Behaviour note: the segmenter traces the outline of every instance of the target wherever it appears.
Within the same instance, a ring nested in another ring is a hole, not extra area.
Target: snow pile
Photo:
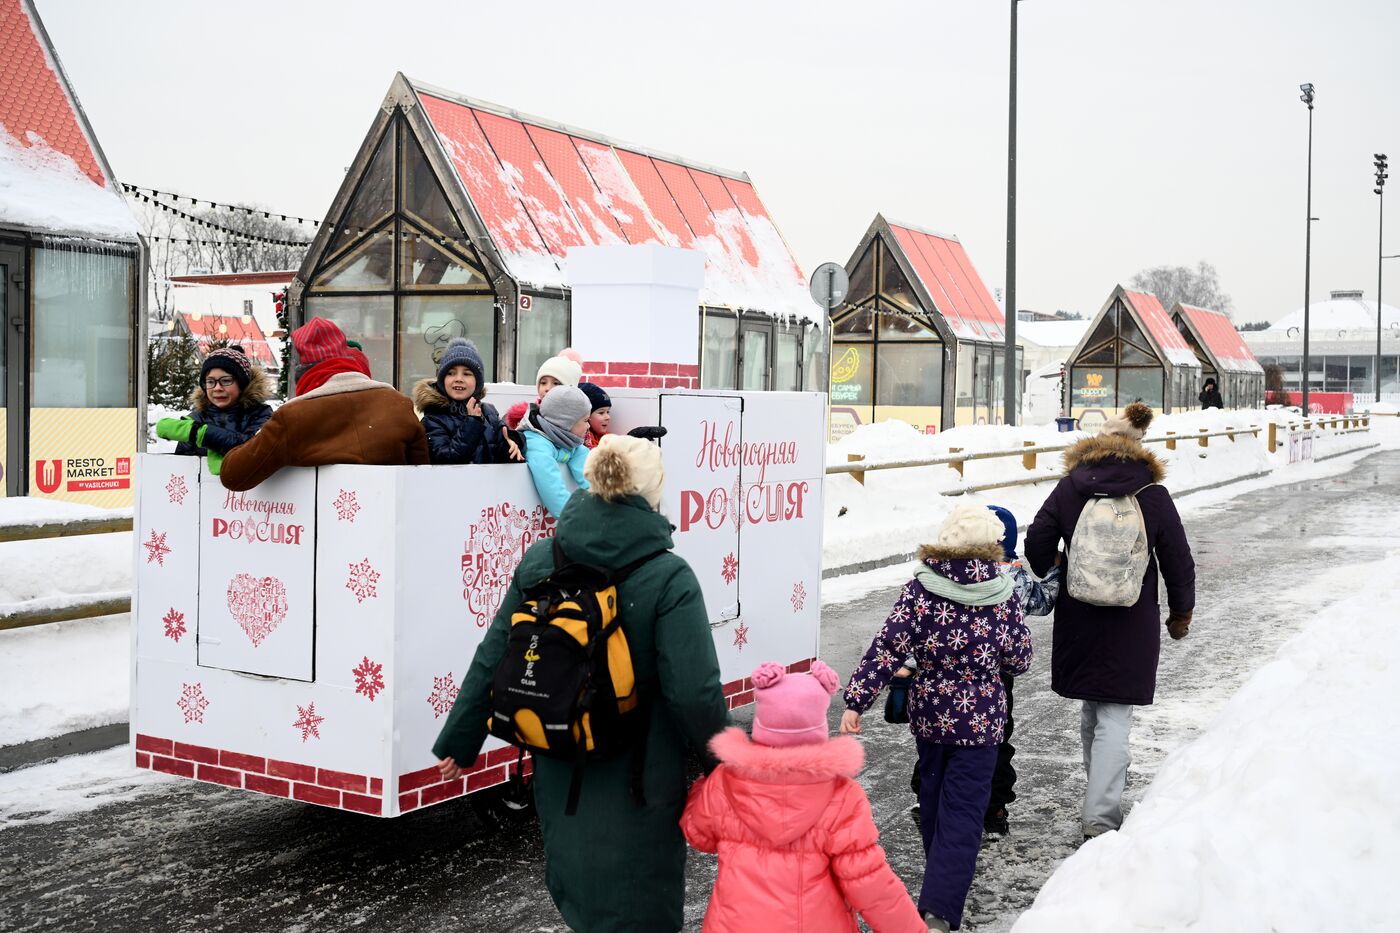
[[[52,233],[136,240],[138,226],[125,200],[116,192],[97,184],[82,172],[70,157],[54,150],[40,137],[30,131],[27,135],[28,146],[0,127],[0,226],[16,226]]]
[[[124,746],[90,754],[64,757],[51,763],[0,774],[0,829],[53,822],[115,803],[130,801],[177,779],[157,772],[132,768],[130,747]]]
[[[1395,929],[1390,894],[1400,863],[1400,759],[1390,727],[1400,713],[1400,631],[1391,615],[1374,609],[1400,599],[1400,551],[1384,560],[1350,568],[1338,583],[1351,596],[1321,611],[1231,698],[1205,734],[1167,760],[1121,830],[1088,843],[1060,867],[1013,929],[1015,933],[1089,933],[1096,931],[1359,931]]]

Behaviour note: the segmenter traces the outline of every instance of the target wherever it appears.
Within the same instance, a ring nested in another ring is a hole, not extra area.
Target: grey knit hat
[[[539,404],[540,416],[545,420],[566,431],[570,430],[573,426],[590,415],[591,407],[587,396],[575,386],[556,386],[547,393]]]
[[[479,396],[484,393],[485,384],[482,358],[475,344],[467,338],[455,337],[449,343],[438,364],[437,371],[437,387],[440,392],[446,393],[444,378],[453,366],[464,365],[473,373],[476,381],[476,390],[474,394]]]

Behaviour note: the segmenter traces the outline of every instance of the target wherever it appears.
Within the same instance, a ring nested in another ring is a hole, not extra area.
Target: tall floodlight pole
[[[1310,378],[1310,249],[1312,216],[1311,211],[1311,183],[1313,112],[1315,93],[1314,86],[1310,83],[1299,85],[1302,92],[1300,99],[1306,104],[1308,111],[1307,201],[1307,218],[1305,248],[1305,296],[1303,312],[1302,410],[1304,417],[1310,413],[1309,392]]]
[[[1387,171],[1388,161],[1386,154],[1375,154],[1375,169],[1376,187],[1373,192],[1378,195],[1378,278],[1376,304],[1377,308],[1376,355],[1375,364],[1375,400],[1378,404],[1381,400],[1381,343],[1383,324],[1382,300],[1383,266],[1383,188],[1388,175]]]
[[[1017,11],[1019,0],[1010,0],[1009,127],[1008,138],[1007,241],[1005,309],[1004,424],[1016,425],[1018,421],[1018,404],[1020,393],[1020,374],[1016,364],[1016,323],[1017,319],[1016,290],[1016,186],[1017,26]]]

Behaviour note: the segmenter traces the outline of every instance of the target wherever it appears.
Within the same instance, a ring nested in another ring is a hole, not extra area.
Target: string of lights
[[[266,219],[277,219],[283,222],[294,222],[298,224],[310,224],[314,227],[318,227],[322,221],[237,205],[224,203],[206,199],[201,199],[166,191],[123,183],[123,189],[132,194],[145,194],[158,198],[162,197],[169,198],[173,204],[179,204],[182,199],[188,201],[193,209],[205,203],[209,208],[236,212],[251,216],[261,216]]]
[[[310,245],[310,241],[277,239],[249,233],[214,223],[164,203],[157,198],[138,192],[133,194],[138,200],[152,205],[167,213],[171,213],[190,223],[248,241],[272,245],[295,247],[305,247]]]

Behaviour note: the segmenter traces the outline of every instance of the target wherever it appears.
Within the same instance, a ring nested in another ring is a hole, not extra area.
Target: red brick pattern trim
[[[470,768],[464,769],[462,777],[443,783],[435,766],[399,776],[399,805],[401,813],[461,796],[503,783],[515,773],[519,750],[511,746],[505,746],[479,756]],[[531,758],[527,755],[520,767],[523,774],[530,775],[533,769]]]
[[[699,388],[699,365],[668,362],[614,362],[589,362],[584,364],[584,379],[605,388],[648,388],[655,389],[670,388],[693,389]]]
[[[141,734],[136,735],[136,766],[240,789],[373,815],[383,815],[383,779],[187,743]]]
[[[747,677],[723,684],[722,691],[730,710],[751,704],[754,700],[754,688],[750,678]],[[804,673],[810,670],[811,664],[814,659],[809,658],[794,662],[786,666],[786,670],[790,673]]]

